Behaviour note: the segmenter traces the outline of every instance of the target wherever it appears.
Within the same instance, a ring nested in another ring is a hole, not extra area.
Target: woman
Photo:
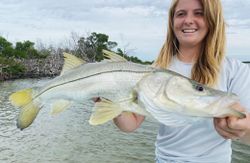
[[[236,93],[241,99],[241,104],[235,104],[231,107],[242,111],[246,111],[245,107],[250,109],[250,90],[246,89],[250,87],[250,71],[248,67],[238,61],[226,58],[224,50],[225,46],[225,25],[222,13],[222,9],[220,0],[173,0],[169,13],[167,38],[155,63],[156,66],[170,69],[193,79],[199,82],[221,90]],[[156,159],[158,163],[173,162],[212,163],[231,163],[231,143],[230,139],[240,139],[244,142],[249,142],[250,124],[250,117],[248,112],[246,119],[238,119],[234,117],[220,118],[216,118],[213,120],[206,120],[199,123],[188,126],[173,128],[161,124],[157,138],[156,145]],[[124,132],[131,132],[138,128],[144,120],[143,116],[130,113],[124,113],[114,119],[114,123]]]

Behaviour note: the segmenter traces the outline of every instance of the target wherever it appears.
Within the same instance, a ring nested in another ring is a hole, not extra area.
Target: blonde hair
[[[218,79],[220,67],[225,54],[225,24],[220,0],[200,0],[204,11],[204,17],[206,22],[208,26],[208,32],[206,36],[203,41],[203,45],[202,50],[199,55],[195,64],[193,65],[191,78],[203,84],[206,84],[210,86],[214,86]],[[173,0],[169,11],[168,30],[166,40],[162,48],[158,57],[155,62],[155,65],[159,67],[164,68],[168,67],[174,55],[178,53],[179,44],[173,30],[173,19],[176,7],[179,1],[180,0]]]

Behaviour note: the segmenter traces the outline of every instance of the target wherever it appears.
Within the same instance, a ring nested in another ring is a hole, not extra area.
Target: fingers
[[[214,125],[216,130],[223,138],[228,139],[234,139],[232,140],[238,139],[244,137],[249,129],[250,118],[249,114],[246,114],[246,118],[240,119],[236,117],[218,118],[214,118]],[[247,110],[239,103],[235,103],[229,107],[239,111],[244,112]]]
[[[245,130],[246,130],[245,119],[239,119],[235,117],[229,117],[227,118],[226,119],[227,125],[230,129]]]
[[[237,139],[243,137],[246,133],[247,132],[243,129],[239,128],[236,127],[238,126],[235,126],[234,120],[233,120],[226,118],[214,118],[214,125],[216,130],[223,138],[228,139]]]

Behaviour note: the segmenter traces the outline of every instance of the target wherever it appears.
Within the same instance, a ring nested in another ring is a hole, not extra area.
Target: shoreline
[[[53,78],[59,75],[60,74],[32,74],[26,75],[24,76],[23,74],[12,76],[8,75],[10,76],[1,76],[1,73],[0,76],[0,82],[15,80],[20,79],[27,79],[38,78],[36,79],[41,78],[46,78],[44,77]]]
[[[16,74],[15,75],[13,74],[4,73],[0,72],[0,81],[12,80],[26,78],[30,78],[49,77],[54,77],[59,75],[61,71],[64,61],[63,62],[63,57],[61,57],[58,55],[51,55],[44,59],[15,59],[15,61],[24,65],[25,69],[26,69],[24,73]]]

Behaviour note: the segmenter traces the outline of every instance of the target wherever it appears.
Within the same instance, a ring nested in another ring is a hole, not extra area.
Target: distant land
[[[227,55],[227,57],[232,58],[234,58],[240,60],[240,61],[250,63],[250,54],[248,55]]]

